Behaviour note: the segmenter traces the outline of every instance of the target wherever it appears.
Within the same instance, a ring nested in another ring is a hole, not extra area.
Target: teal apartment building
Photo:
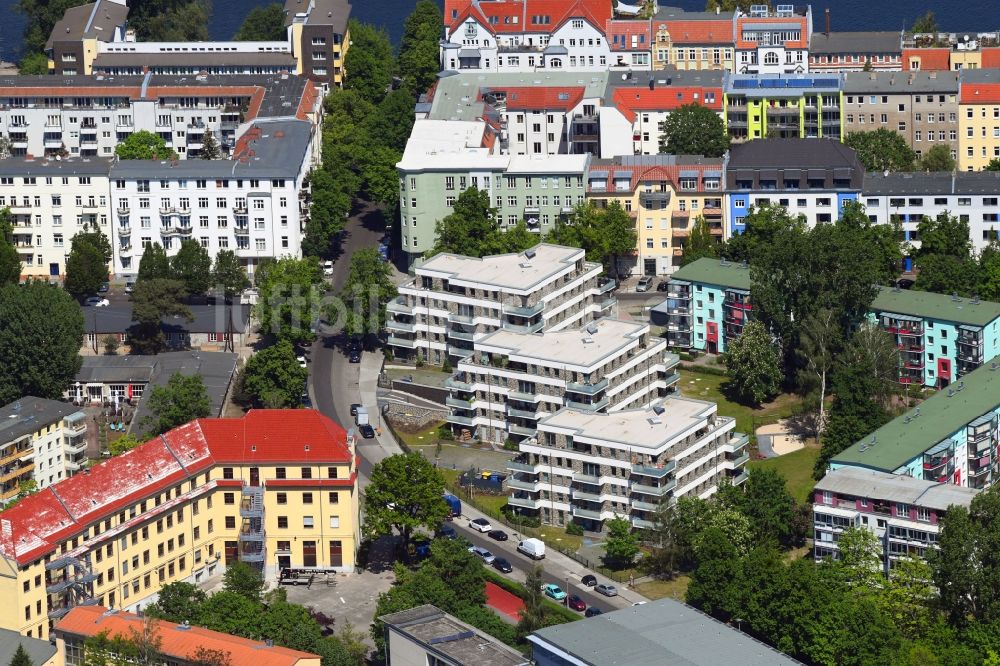
[[[673,273],[668,284],[667,300],[651,310],[652,323],[666,326],[667,347],[698,350],[712,353],[724,353],[730,341],[739,336],[752,313],[750,301],[750,273],[747,265],[703,257]]]
[[[998,424],[1000,420],[1000,358],[994,358],[986,364],[970,372],[949,387],[936,393],[917,407],[898,417],[831,459],[830,469],[855,467],[978,489],[985,488],[1000,480],[998,461]]]
[[[871,307],[871,317],[885,330],[892,335],[900,353],[899,381],[903,384],[920,384],[932,387],[943,388],[983,365],[984,361],[1000,354],[1000,303],[991,302],[921,291],[882,287]]]

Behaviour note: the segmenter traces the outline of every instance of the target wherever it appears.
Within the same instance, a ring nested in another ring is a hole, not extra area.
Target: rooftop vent
[[[598,333],[598,327],[594,324],[590,324],[586,327],[586,331],[592,335]]]
[[[536,251],[533,249],[529,249],[524,252],[526,258],[531,259],[533,259],[536,255]]]
[[[665,409],[662,404],[657,404],[653,406],[653,411],[658,415],[662,415],[665,411]]]
[[[588,337],[584,337],[581,341],[585,344],[593,344],[594,341],[593,338]]]

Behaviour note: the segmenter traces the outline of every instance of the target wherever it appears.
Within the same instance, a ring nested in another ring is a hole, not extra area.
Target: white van
[[[545,559],[545,543],[536,538],[528,538],[518,543],[517,547],[517,551],[535,560]]]
[[[333,276],[333,261],[328,260],[323,263],[323,274],[326,276]]]

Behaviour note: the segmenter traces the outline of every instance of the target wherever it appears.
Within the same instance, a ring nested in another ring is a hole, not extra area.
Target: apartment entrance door
[[[317,566],[316,561],[316,541],[303,541],[303,566],[309,567],[313,567]]]

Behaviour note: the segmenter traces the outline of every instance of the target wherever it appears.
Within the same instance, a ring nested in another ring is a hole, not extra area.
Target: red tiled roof
[[[673,44],[681,45],[685,44],[700,45],[725,45],[732,46],[734,42],[733,23],[729,18],[724,20],[695,21],[687,20],[669,20],[660,22],[665,25]],[[658,31],[660,23],[655,27]]]
[[[96,465],[24,499],[12,508],[0,513],[0,555],[26,563],[51,552],[68,537],[81,532],[88,526],[214,465],[228,463],[349,463],[351,459],[344,429],[315,410],[252,410],[240,419],[199,419],[174,429],[126,453]]]
[[[981,67],[985,69],[995,69],[1000,68],[1000,47],[985,47],[981,49]]]
[[[636,111],[670,111],[687,104],[696,103],[717,111],[722,111],[722,103],[723,93],[721,88],[685,87],[660,87],[652,89],[637,86],[615,88],[613,95],[613,104],[625,117],[634,123]],[[714,100],[710,103],[705,103],[706,91],[715,93]]]
[[[584,18],[600,31],[612,14],[611,0],[492,0],[481,2],[473,0],[446,0],[444,16],[445,24],[453,34],[470,15],[495,34],[500,33],[516,34],[521,33],[551,33],[568,20],[574,18]],[[533,24],[532,17],[547,16],[547,22]],[[457,17],[452,19],[453,12]]]
[[[756,48],[758,43],[742,40],[743,27],[758,23],[772,24],[776,23],[787,24],[798,24],[801,36],[799,40],[790,40],[785,42],[785,48],[808,48],[808,42],[809,28],[807,19],[803,16],[787,17],[775,17],[738,17],[736,27],[736,47],[741,48]]]
[[[609,19],[606,23],[605,31],[606,39],[612,51],[649,50],[651,41],[650,23],[646,21],[613,20]]]
[[[911,48],[902,50],[902,65],[903,71],[910,71],[910,62],[912,58],[919,58],[920,64],[918,69],[921,71],[946,71],[950,70],[950,62],[951,48]]]
[[[309,120],[308,115],[314,111],[319,94],[315,85],[311,80],[307,79],[304,86],[303,93],[298,105],[296,112],[296,117],[301,120]]]
[[[505,88],[506,94],[506,104],[508,110],[561,110],[566,111],[572,109],[582,101],[585,91],[584,87],[527,86]],[[494,86],[493,90],[503,89]]]
[[[170,622],[156,620],[154,631],[161,641],[158,650],[166,656],[182,661],[191,659],[199,647],[221,651],[229,654],[233,664],[252,664],[256,666],[294,666],[302,660],[313,660],[317,664],[321,658],[317,655],[277,646],[268,646],[264,643],[195,626],[186,627]],[[131,632],[142,632],[144,619],[136,615],[119,611],[111,611],[101,606],[75,606],[54,627],[58,633],[84,637],[92,637],[106,631],[111,638],[119,636],[129,637]]]
[[[991,104],[1000,103],[1000,83],[962,83],[960,89],[959,102],[962,104]]]
[[[591,163],[587,172],[597,171],[608,172],[615,174],[622,172],[631,172],[630,191],[634,191],[644,181],[656,182],[661,181],[669,181],[676,191],[681,171],[697,171],[702,174],[706,171],[722,171],[721,159],[719,164],[700,164],[640,166],[600,163]],[[699,176],[697,192],[706,192],[703,185],[703,178]],[[717,193],[721,196],[721,190],[712,190]],[[609,180],[613,180],[612,176]]]

